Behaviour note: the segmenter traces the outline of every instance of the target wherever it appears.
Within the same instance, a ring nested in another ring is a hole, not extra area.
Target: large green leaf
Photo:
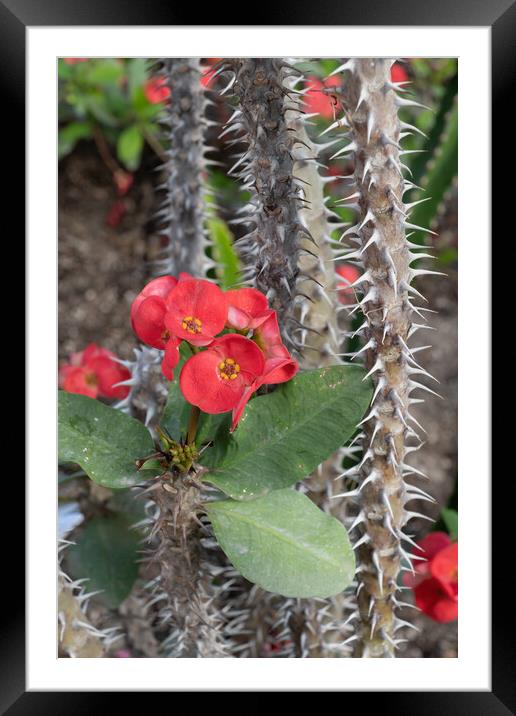
[[[73,121],[58,131],[58,157],[61,159],[72,151],[79,140],[91,137],[91,128],[87,121]]]
[[[236,431],[229,437],[227,450],[217,460],[208,463],[214,468],[203,477],[234,499],[245,500],[257,498],[272,490],[286,487],[305,477],[351,436],[370,403],[372,392],[370,379],[364,381],[365,371],[357,366],[334,366],[329,368],[314,370],[299,375],[270,394],[254,398],[248,405]]]
[[[107,517],[93,517],[79,534],[74,543],[67,551],[67,566],[72,576],[76,579],[87,578],[86,591],[90,592],[101,590],[99,597],[109,608],[117,608],[128,595],[138,574],[137,551],[140,545],[140,535],[130,527],[134,520],[124,514],[114,514]]]
[[[58,416],[59,436],[59,461],[78,463],[92,480],[106,487],[113,488],[123,488],[131,486],[149,477],[150,471],[146,470],[142,475],[136,468],[135,461],[148,455],[155,451],[154,444],[148,430],[143,424],[121,412],[85,396],[59,391],[59,412]]]
[[[354,555],[345,529],[339,521],[323,512],[306,496],[290,489],[274,491],[262,498],[248,502],[226,500],[207,504],[207,511],[219,544],[237,570],[247,579],[267,590],[289,597],[326,597],[339,593],[349,585],[353,578],[355,566]]]

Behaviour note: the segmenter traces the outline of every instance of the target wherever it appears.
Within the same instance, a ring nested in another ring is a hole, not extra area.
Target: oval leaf
[[[142,474],[136,469],[135,461],[139,458],[144,458],[155,451],[154,444],[147,428],[137,420],[96,400],[80,395],[59,391],[58,421],[59,431],[59,459],[65,462],[73,462],[79,464],[91,479],[105,487],[114,488],[125,488],[136,484],[149,477],[151,471],[147,470]],[[158,474],[159,470],[155,470],[153,474]]]
[[[133,125],[122,132],[119,136],[117,143],[117,155],[119,159],[128,169],[132,171],[138,168],[144,143],[143,137],[138,126]]]
[[[214,469],[202,477],[233,498],[241,500],[255,499],[272,490],[284,488],[304,478],[323,461],[350,438],[370,403],[372,392],[370,379],[364,381],[365,371],[357,366],[335,366],[329,368],[310,371],[299,375],[270,394],[253,399],[248,405],[236,431],[229,440],[227,449],[215,463],[209,454],[210,449],[206,450],[204,464]]]
[[[318,509],[311,500],[304,495],[289,489],[275,491],[262,498],[247,502],[227,500],[207,504],[207,511],[219,544],[236,569],[247,579],[266,590],[288,597],[326,597],[334,595],[345,589],[353,579],[355,567],[354,554],[346,531],[339,521]]]
[[[118,514],[107,517],[93,517],[66,552],[67,565],[72,576],[76,579],[87,578],[86,591],[91,592],[100,590],[99,599],[111,608],[117,608],[130,592],[138,573],[137,552],[140,545],[140,536],[130,527],[134,520],[123,514]]]

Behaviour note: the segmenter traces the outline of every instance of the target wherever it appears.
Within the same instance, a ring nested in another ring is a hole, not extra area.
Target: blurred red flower
[[[134,177],[132,173],[119,169],[113,173],[113,179],[119,196],[123,196],[128,192],[134,181]]]
[[[337,74],[328,78],[323,82],[314,76],[307,77],[306,83],[308,90],[305,96],[306,108],[306,113],[311,114],[317,113],[325,119],[333,118],[336,107],[335,102],[335,98],[325,91],[326,89],[341,86],[341,80]]]
[[[162,77],[153,77],[144,84],[144,93],[148,101],[152,104],[158,104],[165,101],[169,98],[171,93],[169,88],[166,83],[166,79]]]
[[[63,58],[64,63],[69,65],[73,65],[79,63],[88,61],[89,58],[73,58],[67,57],[69,58]]]
[[[391,69],[391,79],[393,83],[407,82],[409,78],[407,72],[403,66],[399,63],[395,63]]]
[[[59,386],[67,392],[85,395],[92,398],[102,397],[122,399],[127,396],[129,390],[128,386],[121,386],[116,384],[130,379],[131,375],[128,369],[117,362],[115,354],[108,350],[91,343],[84,351],[71,354],[69,363],[62,366],[59,372]]]
[[[121,199],[116,199],[118,200],[114,201],[109,210],[106,217],[106,223],[110,228],[115,228],[119,225],[123,218],[126,212],[125,202]]]
[[[412,588],[414,592],[415,603],[424,613],[435,621],[444,623],[456,620],[458,616],[458,543],[452,543],[448,534],[436,531],[431,533],[416,544],[422,549],[414,550],[418,555],[425,556],[428,561],[420,562],[414,566],[415,574],[406,574],[404,578],[404,585]]]
[[[338,300],[343,304],[351,304],[355,303],[355,297],[353,289],[349,287],[360,277],[360,272],[354,265],[343,263],[336,267],[336,273],[344,280],[337,283]]]

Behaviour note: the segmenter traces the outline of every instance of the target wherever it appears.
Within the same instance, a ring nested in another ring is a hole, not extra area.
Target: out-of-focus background
[[[169,91],[153,73],[152,62],[144,59],[103,59],[65,58],[59,61],[59,354],[61,363],[93,342],[114,352],[119,358],[130,359],[137,343],[129,322],[130,304],[152,274],[150,268],[160,253],[161,243],[156,216],[162,197],[158,188],[162,179],[161,165],[167,145],[160,124]],[[402,119],[421,130],[402,142],[411,180],[432,198],[417,207],[410,221],[431,229],[436,235],[416,230],[412,240],[429,245],[437,259],[430,268],[446,275],[420,277],[416,288],[429,300],[431,331],[421,331],[420,345],[432,344],[432,348],[420,353],[422,365],[440,381],[437,390],[443,399],[431,396],[414,412],[426,431],[426,443],[413,460],[417,468],[431,477],[425,488],[436,498],[436,504],[424,503],[423,511],[438,521],[433,525],[420,519],[412,530],[416,541],[433,529],[454,534],[457,504],[457,67],[456,59],[408,59],[394,64],[391,78],[429,109],[408,107],[402,110]],[[220,127],[230,115],[230,107],[218,94],[212,66],[218,58],[204,58],[205,73],[201,81],[213,100],[208,115],[219,125],[208,128],[207,142],[213,149],[209,156],[219,163],[207,169],[206,179],[218,206],[210,227],[222,247],[239,236],[231,222],[246,196],[226,173],[233,161],[223,139],[219,139]],[[310,133],[314,139],[341,114],[339,92],[342,75],[327,77],[342,61],[327,59],[297,63],[305,78],[307,113],[319,113],[311,119]],[[402,657],[453,657],[457,655],[457,622],[438,623],[423,613],[410,615],[410,619],[420,630],[400,651]],[[102,494],[102,490],[78,479],[64,481],[59,491],[63,504],[85,504],[86,493],[97,490],[98,505],[108,505],[112,495]],[[351,160],[330,160],[328,149],[323,174],[335,177],[327,186],[330,204],[347,195],[345,182],[337,177],[352,173]],[[116,622],[120,614],[128,611],[123,585],[112,600],[92,601],[101,627]],[[125,636],[112,648],[132,656],[153,656],[152,648],[143,642],[149,637],[133,629],[131,638]],[[70,563],[73,578],[83,578],[84,565],[77,559]],[[353,219],[350,209],[338,208],[344,220]],[[423,196],[416,187],[407,201]]]

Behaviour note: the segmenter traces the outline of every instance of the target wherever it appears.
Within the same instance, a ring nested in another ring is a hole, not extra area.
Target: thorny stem
[[[228,131],[236,130],[237,136],[232,134],[231,146],[236,142],[244,142],[245,149],[230,170],[230,174],[242,180],[245,188],[252,192],[244,221],[249,231],[239,241],[240,252],[245,264],[244,277],[247,283],[266,294],[272,308],[277,311],[279,324],[288,347],[295,347],[292,325],[296,325],[293,317],[298,269],[299,239],[306,231],[299,221],[300,191],[293,174],[294,160],[292,153],[294,139],[286,123],[286,112],[299,112],[299,108],[285,81],[298,73],[280,58],[238,58],[225,60],[221,68],[233,75],[233,93],[237,108],[229,122]]]
[[[348,62],[344,97],[350,151],[354,152],[356,181],[360,216],[354,231],[364,271],[361,280],[359,305],[364,313],[365,366],[374,381],[375,391],[369,413],[362,422],[364,455],[359,472],[358,503],[360,510],[357,523],[358,539],[355,545],[358,558],[358,655],[364,657],[393,657],[398,643],[397,630],[406,623],[397,618],[397,589],[403,559],[410,560],[403,546],[405,525],[416,513],[406,510],[406,503],[421,497],[411,491],[404,478],[411,470],[405,463],[408,439],[420,437],[412,426],[414,420],[410,413],[411,391],[420,385],[411,380],[411,353],[407,343],[413,331],[410,284],[415,272],[409,267],[414,258],[406,239],[407,209],[402,201],[407,185],[403,178],[400,147],[399,100],[390,79],[390,60],[356,59]]]

